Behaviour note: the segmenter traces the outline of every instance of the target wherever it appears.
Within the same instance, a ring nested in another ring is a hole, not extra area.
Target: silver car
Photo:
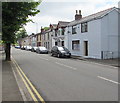
[[[47,47],[39,46],[36,50],[37,53],[42,54],[40,53],[44,54],[48,54],[48,50],[45,48]]]
[[[31,51],[34,52],[36,52],[36,49],[39,48],[35,46],[33,47],[32,47]]]

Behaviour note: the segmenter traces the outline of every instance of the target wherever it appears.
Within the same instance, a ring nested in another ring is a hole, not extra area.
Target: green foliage
[[[16,42],[20,39],[25,37],[28,36],[26,31],[24,27],[20,28],[18,32],[16,34]]]
[[[38,13],[41,12],[35,8],[41,3],[39,2],[2,2],[2,40],[6,43],[14,43],[14,42],[16,39],[16,32],[28,22],[33,21],[28,18],[30,16],[34,16]]]
[[[50,29],[50,27],[45,27],[43,28],[45,31]]]

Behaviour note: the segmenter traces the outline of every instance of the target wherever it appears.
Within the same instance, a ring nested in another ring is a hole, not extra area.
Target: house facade
[[[42,38],[41,33],[42,32],[36,34],[36,46],[41,46],[42,44]]]
[[[56,29],[55,27],[52,31],[53,35],[52,38],[52,46],[56,46],[54,45],[61,46],[65,46],[65,41],[66,43],[65,38],[65,29],[69,23],[70,22],[63,21],[59,21],[56,27]]]
[[[32,34],[31,37],[31,45],[29,45],[33,47],[37,46],[37,35],[36,34]]]
[[[120,40],[120,35],[118,32],[118,18],[120,15],[120,11],[119,9],[114,7],[115,8],[111,8],[86,17],[82,17],[81,12],[80,10],[79,13],[76,10],[75,20],[69,23],[65,30],[65,38],[67,42],[66,42],[65,46],[71,51],[72,55],[81,56],[88,58],[106,59],[111,58],[117,58],[119,54],[118,49],[118,37]]]
[[[52,37],[53,31],[52,33],[51,29],[49,29],[45,31],[44,32],[42,35],[43,39],[42,37],[43,41],[43,43],[42,41],[43,46],[47,48],[49,52],[50,50],[51,52],[52,44]]]

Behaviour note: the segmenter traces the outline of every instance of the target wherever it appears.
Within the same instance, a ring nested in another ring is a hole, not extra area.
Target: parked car
[[[36,49],[39,48],[35,46],[33,47],[32,47],[31,51],[34,52],[36,52]]]
[[[21,49],[24,50],[25,50],[25,46],[21,46]]]
[[[48,54],[48,49],[47,51],[46,47],[39,46],[36,50],[36,52],[40,54],[41,53]]]
[[[51,50],[51,56],[64,57],[71,57],[71,53],[70,52],[66,47],[54,46]]]
[[[32,47],[30,46],[26,46],[25,50],[30,50],[31,52]]]
[[[15,47],[15,48],[20,49],[20,46],[18,45],[16,46]]]

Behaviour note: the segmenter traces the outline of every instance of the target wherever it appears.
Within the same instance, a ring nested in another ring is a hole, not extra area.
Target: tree
[[[20,39],[24,38],[24,37],[28,36],[26,31],[24,27],[22,27],[18,30],[20,31],[17,31],[16,36],[16,41],[14,42],[16,42]]]
[[[17,30],[15,43],[19,45],[21,48],[21,40],[26,37],[28,36],[26,31],[24,27],[21,27],[19,30],[18,32]]]
[[[5,44],[6,48],[5,46],[6,50],[5,48],[6,58],[6,60],[11,60],[10,55],[11,57],[11,52],[10,54],[11,49],[10,46],[11,48],[11,43],[14,43],[16,39],[15,40],[16,36],[16,32],[28,22],[33,21],[29,19],[29,16],[34,16],[38,13],[40,12],[36,7],[40,4],[40,0],[39,2],[2,2],[2,39]]]

